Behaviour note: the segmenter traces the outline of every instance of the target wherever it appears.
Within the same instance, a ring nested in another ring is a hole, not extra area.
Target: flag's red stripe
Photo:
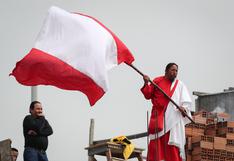
[[[91,106],[95,104],[96,101],[102,97],[104,93],[103,89],[99,86],[89,77],[75,69],[71,66],[57,58],[40,50],[33,48],[21,61],[16,64],[16,67],[10,75],[14,75],[18,82],[24,85],[32,86],[39,85],[52,85],[62,89],[71,90],[78,90],[84,93],[88,98]]]
[[[112,36],[116,43],[117,49],[118,56],[117,54],[118,64],[119,64],[123,62],[128,63],[126,64],[131,64],[134,60],[134,58],[132,54],[122,41],[110,30],[98,20],[95,18],[88,15],[83,14],[79,13],[75,13],[77,14],[88,17],[94,20],[95,21],[108,31]]]

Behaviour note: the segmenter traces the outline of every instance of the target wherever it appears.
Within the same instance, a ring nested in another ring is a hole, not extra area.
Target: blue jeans
[[[48,159],[46,153],[47,152],[41,151],[40,151],[36,149],[29,147],[25,147],[23,156],[24,160],[25,161],[48,161]]]

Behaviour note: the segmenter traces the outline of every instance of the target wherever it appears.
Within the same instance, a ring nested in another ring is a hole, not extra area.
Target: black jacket
[[[36,118],[31,115],[27,115],[24,119],[23,124],[23,131],[25,139],[25,147],[31,147],[40,150],[46,150],[48,146],[48,138],[46,138],[50,135],[52,135],[53,131],[47,120],[43,116],[39,117]],[[36,132],[38,134],[34,135],[29,135],[27,131],[32,130]]]

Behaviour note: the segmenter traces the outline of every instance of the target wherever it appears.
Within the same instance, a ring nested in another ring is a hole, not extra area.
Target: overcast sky
[[[125,0],[21,0],[0,0],[0,18],[1,22],[0,29],[0,52],[2,56],[0,60],[0,90],[1,94],[0,109],[0,140],[11,138],[13,142],[12,145],[20,150],[18,161],[22,160],[24,141],[22,127],[23,118],[27,115],[30,102],[30,87],[20,85],[14,78],[8,76],[17,61],[21,59],[30,51],[39,32],[43,21],[50,6],[55,5],[68,11],[84,13],[95,17],[112,30],[126,45],[131,51],[136,59],[134,63],[137,67],[152,78],[164,74],[165,65],[169,62],[176,62],[179,66],[178,78],[186,84],[192,97],[192,91],[199,91],[211,93],[220,92],[225,88],[233,86],[234,80],[233,70],[234,66],[234,0],[151,0],[145,1]],[[146,131],[146,114],[151,108],[151,103],[145,100],[139,90],[143,83],[142,78],[133,70],[124,63],[109,72],[110,89],[99,102],[91,108],[87,99],[82,93],[75,91],[67,91],[49,86],[38,86],[38,100],[42,102],[45,114],[55,132],[49,139],[48,157],[50,161],[87,161],[87,153],[84,149],[88,144],[89,123],[91,118],[95,118],[95,139],[103,139],[121,135],[127,135]],[[139,147],[146,148],[146,138],[133,141]],[[107,159],[100,156],[99,161],[104,161]]]

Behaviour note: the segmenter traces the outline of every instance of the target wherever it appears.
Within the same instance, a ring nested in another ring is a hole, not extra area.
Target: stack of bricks
[[[203,136],[196,136],[192,137],[192,160],[196,161],[205,160],[212,160],[213,158],[213,154],[214,154],[213,150],[214,142],[214,138],[209,136],[201,135]]]
[[[193,114],[193,119],[195,124],[189,123],[191,124],[186,125],[186,145],[185,150],[186,148],[186,153],[187,161],[234,161],[234,122],[227,121],[230,117],[230,115],[223,113],[219,114],[215,113],[216,114],[205,111],[200,111]]]

